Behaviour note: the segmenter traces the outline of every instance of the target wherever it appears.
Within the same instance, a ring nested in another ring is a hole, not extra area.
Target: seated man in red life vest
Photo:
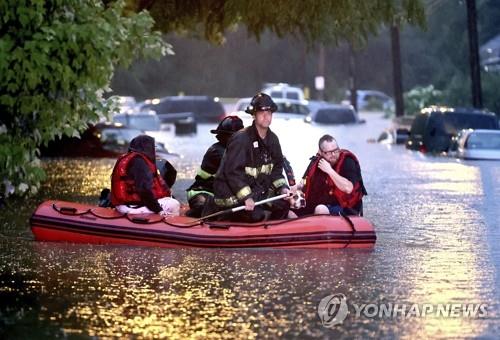
[[[111,184],[111,203],[119,212],[132,214],[145,213],[157,213],[163,216],[170,215],[179,215],[180,203],[172,197],[170,189],[167,185],[157,169],[155,162],[155,143],[154,138],[146,135],[142,135],[135,137],[130,143],[129,152],[119,157],[113,169]]]
[[[336,139],[329,135],[325,135],[320,138],[318,143],[319,149],[317,154],[311,158],[311,161],[305,173],[301,184],[307,204],[306,208],[295,211],[298,215],[313,214],[328,214],[337,215],[341,214],[352,215],[362,215],[362,197],[367,194],[366,190],[363,183],[359,162],[354,154],[347,150],[339,148]]]

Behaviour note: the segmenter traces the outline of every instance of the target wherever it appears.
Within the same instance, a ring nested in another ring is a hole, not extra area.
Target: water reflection
[[[418,169],[414,171],[420,173],[421,178],[426,181],[422,183],[421,191],[433,191],[438,194],[444,192],[448,195],[450,191],[455,192],[461,195],[475,195],[479,196],[483,194],[481,186],[477,185],[477,183],[480,178],[480,169],[474,166],[449,162],[445,163],[429,162],[431,163],[420,164]]]
[[[350,270],[344,260],[333,262],[339,252],[327,251],[293,251],[263,250],[243,252],[239,251],[175,250],[42,244],[35,244],[33,250],[38,258],[37,269],[44,308],[39,318],[61,326],[66,334],[76,333],[102,337],[132,335],[142,337],[169,337],[234,338],[235,334],[247,338],[254,338],[262,336],[303,335],[320,335],[322,330],[306,325],[316,318],[316,295],[333,286],[346,286],[352,284],[351,275],[363,282],[363,269]],[[370,251],[365,251],[358,254],[361,258],[369,258]],[[64,309],[60,304],[62,295],[68,297]],[[325,282],[325,275],[331,282]]]
[[[25,337],[49,337],[79,336],[148,338],[155,337],[251,338],[272,337],[302,338],[367,337],[494,337],[500,333],[499,300],[500,236],[498,211],[500,199],[500,165],[492,162],[457,162],[452,159],[423,156],[398,146],[389,147],[365,143],[365,138],[376,136],[382,129],[375,128],[387,121],[366,117],[368,124],[352,127],[326,127],[294,124],[275,126],[284,151],[299,176],[307,164],[307,159],[317,148],[317,140],[324,132],[338,136],[341,145],[354,151],[360,159],[368,192],[364,213],[376,226],[378,240],[374,250],[243,250],[167,249],[74,245],[31,242],[27,221],[34,206],[47,197],[96,203],[100,188],[107,186],[114,160],[49,160],[44,163],[50,177],[39,197],[3,211],[0,217],[0,337],[14,337],[24,330]],[[332,293],[344,293],[350,303],[431,303],[488,303],[488,318],[448,318],[428,316],[424,318],[379,318],[357,317],[352,309],[343,324],[333,329],[323,328],[317,314],[317,305],[322,298]],[[173,140],[169,148],[185,156],[173,162],[179,172],[174,194],[185,203],[185,188],[189,186],[206,148],[216,140],[208,132],[214,126],[200,126],[197,138],[181,137]]]
[[[456,303],[460,304],[481,303],[487,303],[491,297],[481,295],[485,292],[480,288],[493,284],[491,276],[487,275],[488,269],[481,260],[483,256],[481,246],[485,242],[482,228],[472,228],[463,222],[473,217],[476,221],[481,222],[481,216],[471,212],[467,205],[461,204],[444,204],[436,203],[439,207],[427,213],[422,223],[428,226],[439,224],[439,228],[426,232],[432,233],[435,246],[431,253],[421,252],[420,256],[415,257],[412,266],[416,268],[409,277],[411,289],[408,295],[408,300],[414,303],[422,302],[434,305]],[[430,316],[424,320],[419,318],[413,325],[412,336],[423,337],[435,337],[445,334],[450,337],[458,337],[464,334],[464,330],[477,334],[482,332],[486,325],[476,320],[465,318],[447,318]]]

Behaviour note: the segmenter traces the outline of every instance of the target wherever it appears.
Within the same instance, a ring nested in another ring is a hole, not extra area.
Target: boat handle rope
[[[80,216],[89,213],[99,218],[106,219],[116,219],[125,217],[131,222],[139,224],[152,224],[162,222],[170,226],[180,228],[189,228],[197,226],[205,225],[210,228],[219,229],[228,229],[232,227],[249,228],[266,228],[287,223],[294,220],[298,220],[321,215],[305,215],[294,218],[275,221],[267,221],[264,223],[255,225],[227,222],[212,222],[196,220],[190,223],[183,224],[168,222],[169,217],[164,217],[160,220],[153,219],[149,219],[142,217],[135,217],[134,214],[122,214],[108,217],[97,214],[90,208],[79,213],[77,208],[64,206],[58,208],[54,202],[52,205],[53,209],[63,215]],[[343,218],[351,228],[352,234],[353,235],[357,232],[353,222],[347,215],[340,213],[339,216]]]
[[[77,208],[73,207],[69,207],[63,206],[59,208],[59,206],[58,208],[54,202],[52,205],[53,209],[60,213],[60,214],[67,215],[78,216],[83,215],[89,212],[90,209],[86,209],[88,210],[82,212],[78,212]]]
[[[97,214],[94,210],[96,209],[89,209],[89,212],[93,215],[99,218],[106,219],[116,219],[121,218],[125,216],[126,216],[126,214],[118,212],[115,208],[114,212],[115,211],[120,214],[119,215],[113,216],[105,216]]]
[[[109,220],[122,218],[125,217],[130,221],[134,223],[141,224],[152,224],[162,222],[166,222],[164,218],[160,219],[149,219],[147,218],[134,216],[134,214],[129,214],[119,213],[119,215],[111,216],[104,216],[97,213],[91,208],[78,212],[78,209],[74,207],[63,206],[59,207],[53,202],[52,206],[54,210],[63,215],[76,216],[81,216],[86,214],[90,214],[98,218],[107,219]]]
[[[128,216],[127,214],[127,217],[131,222],[139,224],[150,224],[150,223],[150,219],[145,218],[141,217]],[[151,222],[152,223],[157,223],[155,222]]]
[[[70,207],[64,206],[58,207],[54,202],[52,205],[53,209],[61,214],[65,215],[74,216],[79,216],[84,215],[89,213],[90,214],[96,217],[104,219],[116,219],[124,217],[127,214],[119,213],[121,215],[109,216],[105,216],[98,214],[94,211],[94,209],[89,208],[89,209],[78,212],[78,209],[74,207]]]

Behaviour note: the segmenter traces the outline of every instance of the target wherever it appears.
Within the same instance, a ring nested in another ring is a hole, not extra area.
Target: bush
[[[489,110],[496,113],[500,118],[500,72],[489,72],[482,74],[483,100],[485,109]]]
[[[417,113],[422,109],[428,106],[435,105],[443,105],[443,93],[440,91],[435,89],[433,85],[430,85],[426,87],[416,87],[409,91],[404,94],[405,110],[405,115],[413,115]]]

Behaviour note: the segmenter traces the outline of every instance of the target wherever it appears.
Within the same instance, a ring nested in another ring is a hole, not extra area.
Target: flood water
[[[366,250],[176,249],[64,244],[35,242],[29,228],[29,215],[43,199],[59,199],[95,203],[101,187],[109,186],[109,176],[115,160],[44,160],[49,179],[38,196],[24,202],[11,202],[0,211],[0,338],[98,337],[169,338],[334,338],[339,337],[468,338],[472,337],[497,338],[500,333],[500,161],[460,161],[451,158],[427,156],[395,146],[367,143],[367,139],[376,137],[389,122],[374,114],[366,114],[367,124],[356,126],[325,127],[308,125],[302,122],[273,122],[271,127],[280,138],[283,151],[299,178],[317,147],[317,141],[324,132],[336,136],[341,146],[354,152],[361,162],[365,184],[369,194],[365,200],[365,216],[376,226],[377,242],[373,250]],[[206,148],[216,140],[208,131],[215,126],[200,125],[197,137],[177,137],[170,142],[170,149],[185,156],[173,162],[179,172],[173,192],[182,202]],[[344,294],[349,312],[339,325],[325,327],[318,315],[319,302],[330,294]],[[399,305],[399,312],[384,314],[381,309]],[[474,315],[463,313],[463,306],[471,306],[479,312]],[[440,307],[454,310],[439,314],[435,312]]]

